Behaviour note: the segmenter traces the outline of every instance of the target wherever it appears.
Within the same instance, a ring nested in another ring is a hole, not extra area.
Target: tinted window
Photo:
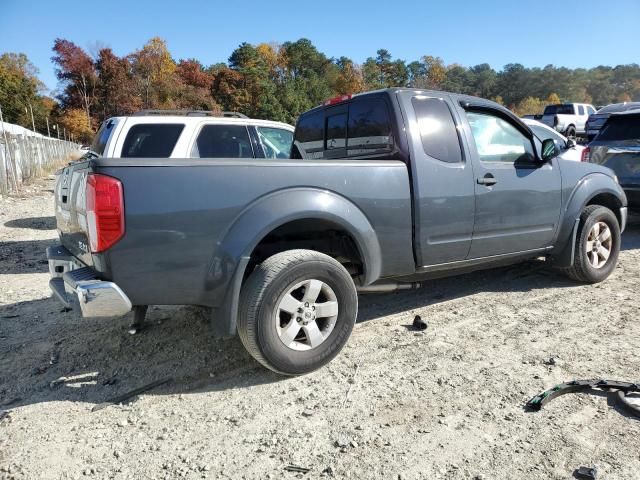
[[[579,115],[583,115],[585,114],[584,107],[581,105],[579,105],[578,108],[578,113]]]
[[[247,130],[246,126],[230,125],[205,125],[201,130],[192,149],[191,158],[253,158],[253,152]]]
[[[322,158],[324,146],[324,111],[322,109],[302,116],[299,121],[295,133],[294,142],[299,152],[301,158]]]
[[[278,128],[266,127],[257,127],[258,137],[266,158],[289,158],[293,139],[293,133],[288,130]]]
[[[382,99],[367,99],[366,97],[360,100],[356,100],[349,105],[348,134],[347,148],[349,156],[365,155],[371,155],[372,153],[387,152],[391,150],[393,146],[393,141],[390,117],[386,104]]]
[[[490,114],[471,112],[466,112],[480,160],[486,162],[506,162],[510,163],[521,162],[531,162],[535,158],[532,143],[528,138],[510,123],[496,116]]]
[[[122,157],[157,158],[169,158],[176,143],[184,127],[184,124],[139,124],[133,126],[129,131],[125,140],[122,151]]]
[[[632,114],[634,115],[620,115],[610,117],[598,136],[596,140],[610,140],[614,141],[623,140],[640,140],[640,115]]]
[[[417,117],[423,148],[426,154],[439,160],[450,163],[462,162],[462,155],[458,136],[455,124],[450,109],[443,100],[435,98],[425,98],[413,97],[412,102]]]
[[[95,137],[91,145],[90,150],[98,154],[103,156],[106,144],[113,130],[113,126],[114,124],[113,120],[108,120],[107,122],[103,123],[101,127]]]
[[[574,114],[573,105],[565,105],[559,104],[561,105],[550,105],[546,107],[545,106],[544,115],[567,114]]]
[[[327,133],[326,138],[326,150],[337,149],[343,149],[346,147],[347,127],[347,113],[342,113],[336,115],[328,116],[326,128]]]

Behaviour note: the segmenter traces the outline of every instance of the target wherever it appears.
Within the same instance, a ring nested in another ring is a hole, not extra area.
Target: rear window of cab
[[[382,97],[364,97],[356,98],[350,102],[316,110],[303,115],[298,122],[295,132],[293,158],[315,159],[334,158],[342,156],[352,157],[377,155],[390,153],[394,148],[393,139],[391,117],[387,104]]]

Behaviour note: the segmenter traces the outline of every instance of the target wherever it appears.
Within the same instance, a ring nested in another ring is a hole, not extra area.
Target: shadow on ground
[[[47,217],[33,217],[17,219],[12,220],[5,222],[4,226],[11,228],[20,228],[40,230],[56,230],[56,219],[52,216]]]
[[[48,272],[48,263],[46,259],[46,248],[57,243],[57,239],[48,239],[46,240],[35,240],[4,242],[0,242],[0,273],[7,274],[42,273]]]

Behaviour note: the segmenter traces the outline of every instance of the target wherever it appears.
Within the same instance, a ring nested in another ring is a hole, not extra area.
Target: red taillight
[[[86,209],[89,240],[92,254],[101,252],[111,247],[123,236],[125,231],[123,190],[121,182],[115,178],[99,174],[89,174],[87,178],[86,191]]]
[[[590,156],[590,149],[589,147],[585,147],[582,152],[581,155],[581,161],[584,162],[589,162]]]
[[[324,106],[326,106],[336,104],[345,101],[349,100],[353,97],[352,96],[351,94],[344,94],[346,95],[342,95],[334,97],[329,99],[324,102]]]

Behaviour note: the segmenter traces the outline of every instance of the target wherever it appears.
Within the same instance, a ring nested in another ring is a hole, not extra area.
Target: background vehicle
[[[98,132],[90,148],[94,155],[109,158],[289,158],[294,127],[290,125],[266,120],[250,119],[242,114],[230,112],[177,111],[147,110],[128,117],[113,117],[104,122]]]
[[[595,138],[604,124],[611,114],[621,112],[632,110],[640,109],[640,102],[625,102],[623,103],[611,104],[600,109],[595,113],[590,115],[586,124],[586,135],[589,142]]]
[[[591,104],[573,103],[568,103],[564,104],[546,105],[541,122],[570,138],[585,134],[585,124],[590,114],[595,113],[595,109]]]
[[[616,174],[628,198],[630,209],[640,209],[640,109],[610,114],[599,134],[589,145],[589,153],[588,158],[590,162],[611,168]]]
[[[564,160],[579,161],[583,161],[583,152],[586,147],[579,145],[572,139],[568,139],[555,130],[540,122],[539,121],[526,118],[522,118],[523,122],[529,127],[538,138],[542,141],[548,138],[555,140],[560,152],[558,157]]]
[[[596,165],[560,160],[553,140],[540,141],[516,116],[495,102],[447,93],[396,88],[337,98],[300,116],[294,138],[293,159],[266,162],[247,159],[92,159],[70,165],[59,175],[55,191],[55,210],[61,245],[48,249],[52,291],[68,306],[76,298],[84,316],[111,316],[143,312],[149,304],[189,304],[213,307],[212,319],[219,332],[238,335],[251,355],[267,367],[283,374],[301,374],[319,368],[337,355],[348,339],[357,315],[357,291],[390,291],[430,277],[448,275],[545,256],[580,282],[599,282],[614,270],[626,219],[626,198],[610,169]]]

